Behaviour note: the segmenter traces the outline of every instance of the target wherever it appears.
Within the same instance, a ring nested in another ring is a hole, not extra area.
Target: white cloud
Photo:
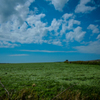
[[[50,26],[48,27],[46,27],[47,23],[44,23],[40,20],[45,17],[45,14],[40,14],[38,15],[30,15],[26,18],[27,24],[25,21],[21,26],[19,25],[21,24],[19,24],[17,19],[16,18],[11,20],[11,21],[6,22],[8,23],[3,23],[0,27],[0,38],[1,42],[4,41],[10,42],[9,41],[12,43],[18,42],[22,44],[25,43],[46,43],[55,45],[62,46],[62,44],[60,40],[60,39],[51,39],[49,40],[43,37],[47,36],[47,32],[49,31],[50,32],[54,31],[54,36],[53,34],[54,38],[55,38],[56,35],[58,38],[58,34],[60,37],[60,33],[58,31],[61,24],[62,26],[62,19],[56,20],[57,19],[53,19]],[[30,25],[30,27],[29,29],[27,23]],[[10,45],[6,46],[9,47],[9,46]],[[5,34],[2,34],[3,33]]]
[[[79,52],[86,53],[91,53],[100,54],[100,41],[93,41],[95,42],[90,42],[89,45],[85,46],[77,46],[73,48],[77,49]]]
[[[70,14],[66,13],[61,17],[65,20],[72,17],[73,15],[74,14]]]
[[[11,56],[28,56],[28,54],[14,54],[12,55],[8,55]]]
[[[68,27],[66,28],[70,29],[68,30],[73,29],[73,25],[76,24],[76,25],[80,25],[80,21],[72,19],[71,18],[68,22]]]
[[[41,23],[42,23],[40,19],[46,16],[44,15],[46,14],[41,14],[37,15],[32,15],[28,16],[28,18],[26,20],[30,26],[33,26],[33,24],[36,26],[40,27]],[[45,27],[45,24],[44,25]]]
[[[83,29],[82,28],[78,26],[78,27],[73,30],[75,31],[72,31],[66,34],[66,41],[74,41],[75,40],[79,42],[82,40],[86,32],[81,30]]]
[[[66,30],[68,29],[68,27],[65,22],[63,25],[62,23],[62,30],[61,28],[60,33],[62,36],[65,32],[66,34]]]
[[[41,14],[37,14],[38,9],[34,7],[35,11],[31,12],[29,10],[30,3],[34,1],[33,0],[25,1],[22,2],[18,0],[19,1],[13,1],[13,2],[9,1],[9,5],[13,5],[12,8],[8,8],[11,10],[11,14],[4,17],[4,14],[2,13],[6,12],[7,13],[6,7],[5,10],[1,9],[0,11],[2,11],[0,17],[1,15],[1,20],[3,19],[4,20],[6,19],[6,21],[2,21],[0,23],[0,48],[6,47],[5,48],[17,46],[20,46],[16,44],[16,42],[19,43],[24,44],[24,43],[28,44],[33,43],[37,43],[39,44],[46,43],[61,46],[62,46],[61,38],[62,39],[63,39],[62,36],[65,32],[66,34],[66,30],[71,30],[75,29],[73,27],[74,23],[76,25],[80,25],[80,21],[74,19],[73,14],[67,14],[69,13],[64,14],[61,18],[57,20],[58,19],[53,19],[50,26],[47,26],[47,23],[42,21],[42,18],[45,18],[46,15],[42,13]],[[5,4],[8,2],[4,2],[5,0],[3,2],[3,6],[4,4],[8,7],[8,4]],[[53,38],[51,40],[49,37],[49,36]],[[14,10],[14,14],[12,11],[12,10]],[[62,28],[62,29],[60,28],[61,26]],[[1,0],[0,2],[2,3]],[[35,12],[36,10],[36,14]],[[14,3],[14,6],[13,4]]]
[[[61,24],[62,24],[62,20],[59,20],[53,19],[51,23],[51,25],[52,26],[48,27],[49,31],[53,31],[54,30],[56,34],[54,35],[58,35],[58,30]]]
[[[15,16],[19,19],[20,19],[20,23],[22,24],[29,10],[29,8],[28,8],[31,2],[34,2],[34,0],[27,0],[29,1],[25,0],[0,0],[0,23],[6,22],[11,19]]]
[[[86,6],[86,4],[91,3],[92,3],[92,0],[80,0],[80,2],[77,6],[75,10],[75,13],[88,13],[94,10],[95,8],[96,10],[96,7]]]
[[[4,41],[1,42],[0,40],[0,48],[8,48],[8,47],[12,48],[16,46],[20,46],[17,44],[11,43]]]
[[[50,4],[53,4],[56,10],[62,11],[65,5],[69,0],[47,0],[45,1],[50,1]]]
[[[99,34],[96,39],[99,39],[100,41],[100,34]]]
[[[50,27],[48,27],[49,31],[53,31],[54,29],[55,33],[56,36],[61,35],[62,36],[65,32],[66,34],[66,30],[72,30],[75,28],[72,26],[76,25],[80,25],[80,21],[74,19],[74,18],[73,14],[71,14],[65,13],[62,17],[62,18],[58,20],[54,19],[53,20]],[[59,30],[61,26],[62,28],[59,33]],[[70,18],[70,19],[69,20],[69,18]]]
[[[24,43],[42,43],[46,41],[42,39],[45,35],[47,31],[46,23],[43,23],[40,19],[45,17],[45,14],[40,14],[36,15],[36,12],[35,14],[35,10],[37,12],[37,8],[36,7],[34,12],[33,10],[33,12],[31,11],[30,13],[29,7],[31,3],[32,2],[35,0],[20,0],[22,1],[18,0],[13,0],[15,1],[10,0],[6,1],[7,0],[1,0],[0,3],[0,43],[3,45],[0,45],[0,47],[10,47],[17,46],[15,42]],[[7,42],[6,44],[3,42]],[[30,29],[29,27],[30,24]]]
[[[52,44],[62,46],[62,44],[60,40],[55,39],[55,40],[52,41]]]
[[[21,43],[41,43],[45,42],[42,38],[46,35],[47,29],[45,26],[46,26],[46,23],[44,23],[41,21],[41,17],[42,18],[46,15],[42,14],[38,14],[40,15],[29,15],[27,19],[26,17],[26,20],[31,27],[29,29],[27,24],[25,21],[20,27],[19,20],[15,18],[11,20],[6,23],[1,24],[0,29],[0,38],[1,42],[4,41],[18,42]]]
[[[20,50],[20,51],[33,52],[43,52],[50,53],[54,53],[59,52],[57,53],[61,52],[64,53],[62,52],[66,53],[73,52],[77,52],[75,51],[55,51],[43,50]]]
[[[100,32],[98,26],[99,25],[95,25],[91,24],[86,28],[92,30],[92,33],[99,33]]]
[[[62,17],[62,18],[58,20],[54,19],[53,20],[50,27],[48,27],[48,30],[51,31],[51,34],[54,29],[55,32],[56,33],[51,35],[59,37],[58,38],[58,40],[54,39],[53,41],[52,39],[48,41],[49,44],[53,43],[51,44],[62,46],[62,44],[59,38],[61,38],[63,34],[65,35],[66,33],[66,36],[65,36],[67,40],[67,41],[71,41],[75,40],[79,42],[82,40],[86,32],[82,31],[82,28],[77,26],[80,25],[80,21],[74,19],[74,18],[73,14],[71,14],[65,13]],[[70,31],[68,34],[67,31]],[[62,27],[61,29],[59,28]]]

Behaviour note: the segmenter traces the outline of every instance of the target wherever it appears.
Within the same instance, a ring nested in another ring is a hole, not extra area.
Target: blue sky
[[[47,0],[0,0],[0,63],[18,63],[39,62],[50,62],[70,60],[70,61],[77,60],[89,60],[100,59],[100,0]]]

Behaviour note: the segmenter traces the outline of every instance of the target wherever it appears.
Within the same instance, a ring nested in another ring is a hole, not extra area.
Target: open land
[[[9,97],[4,89],[0,83],[0,100],[6,100],[9,98],[12,100],[54,100],[96,100],[100,100],[100,65],[79,64],[70,63],[58,62],[54,62],[56,63],[31,63],[13,64],[0,64],[0,81],[9,92]],[[71,88],[68,87],[72,86]],[[69,88],[68,90],[65,89]],[[75,84],[77,85],[72,85]]]

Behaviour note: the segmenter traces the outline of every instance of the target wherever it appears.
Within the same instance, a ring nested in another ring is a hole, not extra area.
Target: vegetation
[[[88,61],[69,61],[67,60],[63,63],[71,63],[78,64],[82,64],[95,65],[100,65],[100,60]]]
[[[50,99],[57,100],[96,100],[100,100],[100,65],[79,64],[70,63],[56,62],[58,63],[37,63],[11,64],[0,64],[0,80],[5,87],[9,92],[10,96],[10,100],[52,100]],[[6,92],[0,83],[0,100],[8,100],[8,96]],[[58,96],[54,99],[52,99],[56,96]],[[71,85],[73,87],[69,88]],[[77,84],[73,86],[72,85],[74,84]],[[68,88],[70,89],[66,90]]]

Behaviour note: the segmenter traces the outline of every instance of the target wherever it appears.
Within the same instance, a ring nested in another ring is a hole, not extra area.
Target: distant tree
[[[65,61],[68,62],[68,60]]]

